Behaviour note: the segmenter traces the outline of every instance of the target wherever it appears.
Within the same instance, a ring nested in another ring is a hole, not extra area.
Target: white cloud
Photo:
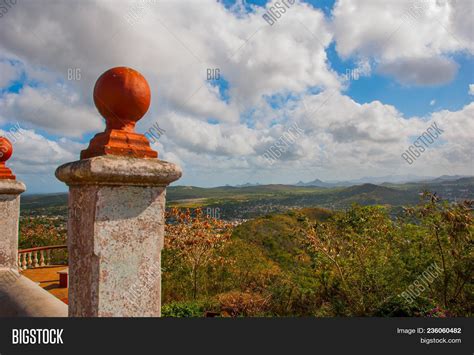
[[[441,111],[424,118],[416,117],[406,118],[392,106],[376,101],[362,105],[336,91],[327,91],[315,95],[309,95],[297,102],[289,112],[274,112],[275,116],[288,114],[290,121],[280,120],[278,124],[258,130],[239,125],[227,131],[221,127],[205,123],[193,124],[189,118],[176,116],[170,121],[159,149],[166,149],[161,156],[167,159],[178,159],[185,164],[185,179],[182,183],[189,183],[187,179],[207,185],[224,181],[235,183],[246,181],[287,182],[305,178],[346,179],[349,171],[352,176],[365,176],[369,170],[374,175],[414,173],[413,167],[406,164],[400,155],[435,120],[444,131],[437,146],[430,147],[429,152],[416,162],[416,169],[426,170],[434,175],[457,172],[465,174],[473,174],[472,155],[467,147],[474,136],[474,128],[469,118],[473,113],[474,103],[457,112]],[[261,155],[295,122],[305,132],[297,139],[271,168]],[[457,154],[456,160],[450,157]]]
[[[15,134],[15,140],[10,139],[13,144],[14,153],[8,164],[14,168],[15,172],[20,174],[39,173],[44,173],[53,171],[61,164],[70,161],[76,160],[79,156],[79,149],[84,149],[85,144],[80,144],[66,139],[62,139],[55,141],[48,139],[33,130],[20,128]],[[8,137],[9,131],[0,129],[0,135],[4,135]]]
[[[393,76],[399,81],[404,84],[429,85],[438,85],[447,83],[453,80],[457,72],[457,64],[454,62],[445,58],[440,58],[436,57],[432,58],[405,58],[392,62],[382,63],[378,69],[381,73]]]
[[[12,136],[12,131],[0,129],[0,136],[5,136],[9,138],[13,145],[13,154],[7,164],[18,178],[26,183],[28,193],[34,193],[50,191],[64,191],[67,187],[55,178],[54,173],[57,167],[62,164],[68,162],[78,160],[80,150],[84,149],[86,145],[63,138],[57,141],[50,140],[33,130],[30,130],[21,128],[14,131]]]
[[[0,33],[1,47],[29,63],[47,67],[65,79],[68,68],[81,68],[82,79],[76,83],[81,91],[81,97],[88,97],[96,79],[105,70],[112,66],[125,64],[141,71],[148,79],[152,87],[154,97],[162,96],[178,110],[203,120],[210,116],[236,124],[241,106],[247,107],[257,104],[261,97],[286,90],[303,91],[310,85],[325,87],[338,87],[339,83],[337,76],[329,67],[325,51],[332,38],[322,12],[303,4],[296,4],[291,9],[291,13],[273,26],[269,26],[261,17],[265,9],[260,8],[254,13],[237,17],[216,1],[207,0],[196,2],[151,2],[132,27],[123,17],[133,6],[134,2],[122,2],[120,7],[113,0],[89,4],[85,7],[78,3],[54,3],[54,7],[34,2],[21,3],[21,11],[14,11],[5,18],[4,25],[12,29],[7,33]],[[222,103],[214,90],[206,84],[206,72],[207,68],[220,68],[221,73],[230,83],[231,102],[227,105]],[[75,16],[64,16],[71,13]]]
[[[77,94],[69,92],[60,86],[52,87],[45,89],[34,88],[27,86],[22,89],[19,93],[9,93],[0,98],[0,117],[5,121],[19,121],[26,125],[44,129],[53,134],[74,137],[80,137],[83,133],[88,132],[101,130],[103,126],[102,120],[98,114],[93,111],[91,107],[81,104],[78,100]]]
[[[149,113],[139,122],[137,130],[144,133],[156,120],[166,131],[155,145],[162,158],[179,163],[185,169],[182,182],[207,185],[250,181],[285,182],[314,178],[343,179],[352,176],[412,172],[400,156],[412,137],[420,134],[434,119],[446,128],[440,145],[432,148],[428,156],[416,162],[417,168],[442,174],[472,171],[469,148],[474,131],[468,118],[473,108],[469,105],[458,111],[434,113],[429,117],[405,117],[394,106],[375,101],[361,104],[342,94],[344,79],[332,70],[325,50],[334,39],[339,54],[353,58],[360,75],[369,75],[375,70],[391,75],[403,83],[425,85],[439,84],[451,80],[457,69],[449,54],[458,51],[472,52],[468,22],[470,9],[462,8],[461,2],[445,4],[440,0],[426,9],[426,21],[404,24],[387,42],[383,42],[400,23],[400,18],[411,2],[337,1],[332,24],[319,10],[304,4],[296,4],[271,27],[261,17],[266,9],[256,7],[254,13],[246,14],[235,8],[231,11],[213,0],[191,2],[150,2],[131,27],[125,18],[135,2],[100,1],[84,5],[76,2],[51,2],[50,6],[31,1],[21,3],[1,21],[10,31],[0,31],[2,57],[21,62],[27,81],[19,93],[4,93],[0,98],[0,121],[21,121],[26,128],[27,144],[17,147],[13,163],[20,173],[52,174],[60,163],[77,159],[85,144],[76,142],[86,134],[101,131],[103,123],[91,100],[93,86],[98,76],[109,67],[127,65],[142,72],[152,88],[152,103]],[[270,168],[262,155],[295,122],[305,132],[282,156],[279,162]],[[229,85],[225,94],[205,80],[208,68],[218,68]],[[68,69],[81,70],[81,81],[67,81]],[[7,65],[5,78],[6,86],[17,75]],[[48,138],[51,134],[66,137],[56,141]]]
[[[474,84],[470,84],[469,87],[469,92],[468,90],[469,95],[474,95]]]
[[[17,66],[6,61],[0,61],[0,88],[6,87],[13,81],[19,77],[19,71]]]
[[[377,1],[367,0],[338,0],[333,10],[333,16],[334,20],[332,24],[336,41],[336,48],[339,54],[346,58],[354,55],[363,58],[372,58],[380,64],[382,71],[395,76],[399,80],[404,83],[414,83],[420,85],[429,85],[449,82],[456,73],[456,66],[445,57],[447,53],[463,52],[474,53],[474,45],[472,28],[473,8],[470,0],[461,0],[457,1],[441,0],[436,1],[424,0]],[[423,66],[427,66],[422,72]]]

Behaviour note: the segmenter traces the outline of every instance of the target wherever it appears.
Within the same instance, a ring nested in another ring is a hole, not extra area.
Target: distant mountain
[[[459,180],[467,178],[468,179],[473,177],[459,175],[455,175],[451,176],[447,175],[444,175],[437,178],[428,180],[421,181],[421,182],[428,183],[439,183],[448,182],[459,181]]]
[[[470,176],[471,177],[464,177],[457,180],[452,180],[442,182],[444,183],[453,183],[461,185],[474,185],[474,177]]]
[[[249,183],[244,183],[246,184],[236,185],[234,186],[237,187],[252,187],[259,186],[262,184],[256,183],[255,184]]]
[[[343,205],[349,205],[355,202],[365,205],[380,204],[385,204],[396,205],[416,203],[419,199],[418,195],[412,191],[406,191],[387,187],[368,183],[361,185],[357,185],[345,188],[337,193],[338,204]]]
[[[319,187],[332,187],[336,186],[335,184],[324,182],[318,179],[313,180],[313,181],[305,183],[301,181],[294,185],[297,186],[306,187],[310,186]]]
[[[21,205],[22,209],[27,209],[25,210],[41,208],[58,207],[66,206],[68,199],[68,193],[52,193],[50,194],[31,194],[22,196],[21,201]]]
[[[320,187],[348,187],[356,185],[368,184],[375,184],[379,185],[384,184],[393,184],[416,183],[438,183],[448,181],[455,181],[469,176],[456,175],[452,176],[444,175],[437,178],[425,176],[407,175],[387,175],[389,176],[371,177],[366,177],[345,181],[323,181],[318,179],[308,182],[304,182],[300,181],[293,185],[305,187],[311,186]]]
[[[409,174],[407,175],[391,175],[376,177],[365,177],[348,181],[350,185],[370,183],[374,184],[391,183],[397,184],[411,182],[416,182],[430,180],[435,178],[433,177],[424,176],[420,176]]]

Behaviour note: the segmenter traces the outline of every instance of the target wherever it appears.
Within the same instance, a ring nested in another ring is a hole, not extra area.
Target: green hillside
[[[228,244],[217,252],[227,262],[210,264],[199,275],[199,297],[190,296],[190,266],[173,256],[173,251],[164,249],[163,267],[167,270],[164,275],[164,309],[166,315],[188,314],[197,316],[206,309],[221,315],[242,316],[441,316],[451,315],[468,316],[473,312],[468,300],[472,298],[472,212],[469,204],[449,205],[427,195],[423,203],[413,208],[409,215],[393,220],[385,207],[355,205],[344,211],[332,211],[320,208],[307,208],[262,216],[245,222],[235,227]],[[436,264],[436,272],[429,289],[424,289],[419,296],[406,296],[406,291],[427,269],[432,270]],[[390,190],[368,185],[347,191],[356,195],[377,191],[390,194]],[[453,226],[453,219],[461,222]]]
[[[167,207],[176,207],[193,208],[200,207],[219,209],[220,217],[228,220],[253,218],[271,213],[281,213],[295,208],[316,207],[321,207],[335,210],[348,208],[354,203],[365,205],[385,205],[396,207],[417,204],[421,192],[428,190],[451,202],[474,198],[474,178],[469,177],[449,181],[438,179],[426,182],[399,184],[385,184],[381,185],[369,184],[356,185],[348,187],[337,187],[327,188],[307,186],[279,185],[264,185],[240,187],[225,186],[212,188],[204,188],[189,186],[172,186],[167,188]],[[26,195],[22,197],[21,204],[23,213],[30,214],[43,214],[47,215],[66,214],[67,194],[47,194],[43,195]]]
[[[328,220],[335,213],[329,210],[318,208],[307,208],[302,210],[292,211],[282,214],[273,214],[261,217],[251,220],[236,227],[233,233],[233,237],[240,239],[258,249],[262,251],[262,254],[280,267],[283,272],[286,272],[292,283],[297,284],[299,288],[310,288],[314,286],[317,281],[314,277],[311,259],[306,250],[304,242],[305,241],[304,234],[301,232],[304,227],[307,220],[312,222]]]

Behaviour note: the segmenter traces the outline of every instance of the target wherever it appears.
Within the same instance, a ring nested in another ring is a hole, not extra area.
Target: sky
[[[473,2],[469,0],[431,0],[243,1],[179,0],[89,1],[23,0],[11,6],[0,18],[0,135],[8,136],[14,147],[14,154],[7,164],[27,186],[29,194],[66,191],[66,186],[53,176],[58,165],[77,160],[91,138],[106,127],[91,99],[95,80],[107,69],[126,65],[143,73],[151,88],[152,98],[150,109],[137,125],[136,132],[145,133],[157,123],[164,132],[152,145],[162,159],[182,166],[184,176],[175,184],[207,187],[251,183],[294,183],[298,181],[357,179],[366,176],[406,175],[430,176],[451,175],[474,175],[472,144],[474,136],[474,55]],[[440,132],[410,164],[402,155],[434,123]]]

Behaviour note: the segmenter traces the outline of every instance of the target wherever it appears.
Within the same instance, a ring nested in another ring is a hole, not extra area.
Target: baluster
[[[18,265],[18,269],[20,270],[22,269],[21,260],[21,255],[19,252],[18,256],[18,260],[17,261]]]
[[[26,253],[22,253],[21,255],[22,259],[22,268],[20,269],[25,270],[27,269]]]
[[[51,251],[52,250],[48,249],[46,251],[46,265],[50,265],[51,257]]]
[[[32,262],[32,252],[28,252],[28,268],[31,268],[33,263]]]
[[[33,252],[34,258],[33,257],[34,265],[35,268],[39,267],[38,251],[35,251]]]
[[[45,266],[44,250],[40,250],[40,265],[41,267]]]

